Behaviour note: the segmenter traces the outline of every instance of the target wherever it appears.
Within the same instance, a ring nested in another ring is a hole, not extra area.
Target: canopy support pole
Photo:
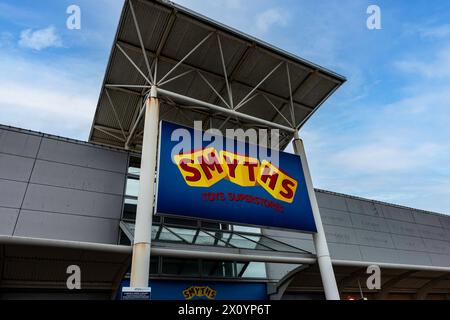
[[[334,273],[326,238],[314,189],[302,140],[299,137],[298,132],[295,132],[293,144],[295,153],[300,157],[308,193],[312,209],[317,231],[317,233],[313,234],[313,240],[316,252],[317,260],[319,267],[325,295],[327,300],[340,300],[339,292]]]
[[[136,216],[135,233],[133,245],[132,263],[131,270],[131,279],[130,283],[132,287],[149,287],[149,271],[150,263],[152,219],[153,215],[155,178],[157,159],[160,102],[157,96],[156,88],[154,85],[151,89],[150,94],[145,103],[145,116],[141,163],[141,169],[139,185],[139,193]]]

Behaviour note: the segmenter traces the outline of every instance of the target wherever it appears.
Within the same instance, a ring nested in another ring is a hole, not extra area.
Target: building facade
[[[0,126],[0,298],[48,298],[115,299],[120,296],[120,288],[128,283],[139,177],[139,155],[128,151],[5,126]],[[217,222],[174,218],[157,215],[154,219],[152,231],[153,240],[150,273],[153,299],[323,299],[323,291],[317,266],[312,262],[307,264],[291,263],[292,259],[314,259],[314,248],[311,235],[294,232],[225,224]],[[370,299],[449,299],[450,288],[450,216],[427,212],[320,190],[315,190],[342,299],[364,295]],[[367,265],[376,264],[381,267],[382,285],[380,290],[366,289]],[[72,264],[81,268],[81,290],[67,290],[67,268]],[[267,262],[267,257],[280,257],[277,263]],[[217,252],[228,258],[214,258]]]

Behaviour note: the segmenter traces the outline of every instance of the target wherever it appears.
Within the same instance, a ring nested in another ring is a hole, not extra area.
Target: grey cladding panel
[[[23,198],[26,189],[27,183],[0,179],[0,207],[20,208]]]
[[[357,241],[354,229],[336,226],[324,225],[325,232],[327,241],[330,242],[336,243],[351,244],[357,244]]]
[[[424,240],[421,238],[405,236],[397,235],[391,235],[392,238],[395,246],[397,249],[415,251],[426,251]]]
[[[364,230],[357,230],[359,229],[355,230],[355,231],[358,242],[358,244],[369,246],[387,248],[394,248],[394,245],[391,237],[390,234],[386,233],[377,232]]]
[[[389,232],[389,229],[385,220],[386,219],[375,217],[358,214],[352,214],[351,216],[351,220],[353,224],[354,227],[367,230],[381,232]]]
[[[33,167],[34,159],[30,158],[0,153],[0,178],[5,179],[9,179],[11,180],[28,182]]]
[[[23,209],[51,212],[55,212],[108,218],[115,219],[119,219],[121,215],[122,203],[122,197],[120,196],[98,193],[68,189],[64,188],[30,184],[23,205]]]
[[[346,203],[345,198],[335,195],[333,195],[318,191],[316,191],[316,196],[318,204],[320,208],[326,208],[343,211],[348,211],[348,209]]]
[[[428,252],[440,254],[445,254],[450,255],[450,242],[437,240],[426,239],[425,241],[425,245],[427,249]]]
[[[361,261],[361,254],[359,248],[359,246],[355,245],[341,244],[333,243],[329,243],[329,249],[331,257],[334,259],[342,260]]]
[[[320,212],[322,220],[323,223],[326,224],[338,226],[351,226],[351,222],[350,215],[346,212],[325,208],[320,208]]]
[[[391,233],[394,234],[409,236],[417,237],[421,237],[422,235],[419,228],[417,224],[413,223],[404,222],[391,220],[386,220],[388,224]]]
[[[8,130],[0,129],[0,152],[23,156],[28,157],[36,157],[38,150],[41,137],[33,134],[27,133],[21,133],[13,131]]]
[[[439,227],[442,227],[440,221],[439,216],[437,215],[420,212],[413,212],[414,220],[415,218],[416,223],[421,224]]]
[[[450,229],[450,216],[446,217],[447,216],[440,216],[440,221],[442,226],[447,229]]]
[[[16,209],[4,208],[0,207],[0,235],[12,235],[12,234],[17,217],[19,210],[20,209]]]
[[[126,171],[127,157],[128,159],[127,153],[118,151],[110,150],[104,148],[78,144],[52,139],[44,138],[39,153],[38,158],[40,159],[75,165],[92,168],[114,171],[123,173]]]
[[[423,265],[431,265],[431,261],[430,257],[428,253],[420,252],[416,252],[399,250],[397,251],[398,259],[398,263],[401,264]]]
[[[435,227],[423,225],[417,225],[417,226],[422,237],[427,239],[442,240],[450,240],[448,238],[450,235],[446,230],[446,229]]]
[[[411,210],[409,210],[397,207],[384,205],[379,205],[382,211],[385,218],[410,222],[415,222],[412,214]]]
[[[371,201],[366,201],[355,199],[347,198],[346,201],[350,212],[367,215],[374,216],[382,216],[382,213],[378,211],[378,210],[374,203],[370,202]]]
[[[53,213],[30,211],[22,210],[20,216],[16,230],[14,235],[17,236],[54,239],[76,241],[117,244],[118,228],[118,220],[103,219]]]
[[[385,248],[380,248],[364,246],[360,246],[362,257],[364,261],[372,262],[376,262],[397,263],[398,261],[398,250]]]
[[[437,266],[450,267],[450,255],[441,255],[430,253],[429,255],[431,259],[433,265]]]
[[[32,174],[31,182],[36,183],[71,188],[82,190],[109,193],[121,195],[123,194],[125,175],[120,173],[87,168],[76,166],[40,160],[37,160]]]

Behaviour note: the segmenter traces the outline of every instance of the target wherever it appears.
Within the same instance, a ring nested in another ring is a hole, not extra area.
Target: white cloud
[[[50,26],[43,29],[34,30],[30,29],[23,30],[20,35],[19,45],[25,48],[29,48],[40,51],[40,50],[45,49],[51,47],[61,47],[62,43],[61,38],[57,35],[56,30],[54,26]]]
[[[450,24],[444,24],[444,25],[429,27],[420,27],[418,31],[421,37],[428,38],[445,38],[450,36]]]
[[[5,31],[1,32],[0,33],[0,48],[7,48],[12,46],[14,38],[13,34],[9,32]]]
[[[395,63],[396,76],[404,81],[396,86],[391,95],[381,99],[359,101],[354,105],[347,99],[338,104],[348,108],[352,112],[345,112],[335,105],[333,111],[334,123],[318,118],[313,118],[301,134],[304,138],[315,186],[335,191],[439,212],[450,213],[449,183],[450,179],[450,113],[450,47],[441,44],[438,49],[430,47],[425,51],[407,53],[405,58]]]
[[[439,154],[442,148],[439,145],[431,143],[426,143],[419,145],[415,145],[401,146],[380,141],[376,143],[346,149],[339,152],[332,157],[332,162],[341,167],[346,167],[355,171],[361,171],[365,173],[374,173],[378,174],[391,172],[398,173],[417,169],[426,166],[433,161],[435,157]]]
[[[427,60],[419,59],[415,57],[411,57],[401,61],[396,62],[394,65],[401,71],[414,74],[418,74],[425,77],[430,78],[450,78],[450,46],[443,48],[436,52],[433,56],[429,56]]]
[[[100,80],[99,67],[88,61],[65,58],[50,62],[44,62],[32,59],[24,59],[19,56],[0,54],[0,105],[1,123],[28,129],[86,140],[93,117],[98,97],[98,91],[100,87]]]
[[[286,26],[289,20],[289,16],[288,12],[282,9],[278,8],[270,8],[257,15],[256,20],[256,25],[257,29],[261,32],[266,32],[275,26]]]

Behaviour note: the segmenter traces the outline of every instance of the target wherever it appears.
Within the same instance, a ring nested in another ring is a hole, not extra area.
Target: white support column
[[[317,233],[313,234],[313,240],[315,248],[322,281],[326,298],[328,300],[340,300],[339,292],[336,281],[330,256],[325,234],[316,197],[315,194],[310,173],[302,140],[299,137],[297,131],[294,135],[294,139],[293,144],[295,153],[300,156],[310,201],[317,230]]]
[[[159,127],[159,114],[160,104],[155,85],[151,89],[150,95],[145,103],[145,117],[143,141],[141,161],[141,167],[139,187],[139,195],[137,208],[131,272],[131,287],[148,287],[151,243],[151,231],[154,201],[154,185],[157,160],[158,135]]]

